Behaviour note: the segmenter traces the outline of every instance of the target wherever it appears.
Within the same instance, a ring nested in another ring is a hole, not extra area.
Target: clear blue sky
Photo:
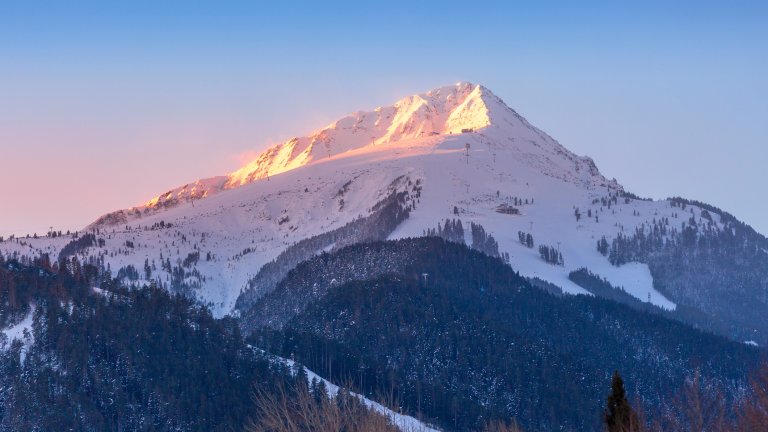
[[[370,2],[148,1],[108,2],[4,0],[0,4],[0,233],[79,228],[106,211],[138,204],[161,192],[197,178],[226,173],[267,145],[313,130],[348,112],[389,103],[403,96],[462,80],[482,83],[535,124],[575,152],[592,156],[601,170],[637,194],[657,198],[678,195],[709,202],[730,211],[764,233],[768,233],[768,203],[764,180],[768,156],[768,2],[731,2],[563,2],[541,1],[511,2]]]

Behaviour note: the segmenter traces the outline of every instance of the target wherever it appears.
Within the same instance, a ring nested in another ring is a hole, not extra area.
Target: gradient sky
[[[605,175],[616,178],[630,191],[655,198],[679,195],[712,203],[734,214],[763,233],[768,233],[768,205],[765,176],[768,152],[768,2],[651,1],[637,2],[483,2],[374,2],[146,1],[110,2],[3,0],[0,4],[0,235],[80,228],[107,211],[139,204],[162,192],[195,179],[229,172],[272,143],[307,133],[353,111],[392,103],[400,97],[463,80],[484,84],[534,124],[577,153],[591,156]]]

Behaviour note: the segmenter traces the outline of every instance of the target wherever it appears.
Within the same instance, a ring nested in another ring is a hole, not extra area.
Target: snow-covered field
[[[460,218],[469,237],[469,222],[479,223],[498,241],[500,251],[510,254],[510,264],[524,276],[535,277],[554,283],[569,293],[586,293],[568,279],[568,273],[583,266],[640,299],[672,310],[676,305],[654,289],[650,271],[645,264],[632,263],[615,268],[597,251],[596,242],[604,236],[609,242],[620,233],[632,234],[636,227],[666,217],[677,226],[691,214],[675,219],[680,210],[667,201],[620,200],[609,208],[601,206],[600,199],[623,190],[617,182],[603,177],[589,158],[577,156],[534,127],[482,86],[462,83],[400,100],[395,105],[349,116],[309,136],[293,139],[266,151],[252,163],[229,175],[202,180],[164,194],[145,205],[114,213],[91,226],[106,243],[86,250],[80,258],[101,256],[114,272],[130,264],[139,272],[138,284],[154,279],[168,285],[172,274],[161,265],[163,261],[179,267],[191,253],[199,253],[199,259],[184,269],[192,273],[185,282],[196,286],[195,295],[211,306],[217,317],[231,312],[238,295],[260,268],[294,242],[334,229],[371,212],[371,207],[386,195],[393,180],[402,176],[422,183],[422,192],[409,218],[396,229],[391,238],[418,236],[448,218]],[[71,238],[17,239],[0,243],[3,255],[49,253],[54,257]],[[539,257],[538,245],[557,247],[564,259],[564,266],[549,265]],[[518,242],[518,230],[532,234],[536,245],[531,250]],[[521,214],[497,212],[502,205],[513,205]],[[150,265],[149,279],[144,272],[145,262]],[[577,208],[582,215],[580,221],[574,216]]]

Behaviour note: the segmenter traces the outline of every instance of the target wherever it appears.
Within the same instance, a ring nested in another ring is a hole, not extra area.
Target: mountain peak
[[[405,106],[416,101],[428,107],[428,111],[436,114],[437,123],[431,132],[437,132],[441,134],[447,134],[460,133],[464,130],[477,130],[490,126],[493,122],[493,116],[510,110],[488,89],[481,85],[463,81],[451,86],[440,87],[421,94],[410,96],[399,101],[394,106],[399,107]],[[500,111],[492,115],[492,111]]]
[[[436,146],[453,136],[470,133],[476,137],[465,138],[469,140],[481,139],[485,145],[492,141],[497,151],[503,151],[533,167],[548,176],[579,181],[606,183],[589,158],[576,156],[543,132],[534,127],[487,88],[479,84],[461,81],[455,84],[436,88],[427,92],[404,97],[391,105],[350,114],[306,136],[295,137],[265,150],[254,160],[228,175],[199,180],[159,195],[142,206],[107,214],[94,224],[116,224],[185,202],[203,198],[322,160],[327,160],[346,153],[379,152],[387,145],[396,143],[403,146]]]
[[[374,146],[399,141],[417,139],[435,135],[455,134],[470,130],[477,131],[491,125],[494,118],[503,116],[502,112],[513,112],[485,87],[467,82],[460,82],[454,85],[441,87],[426,92],[405,97],[389,106],[379,107],[371,111],[359,111],[344,117],[304,137],[296,137],[268,149],[253,161],[230,175],[226,187],[231,188],[302,166],[324,157],[330,157],[352,150],[368,146]]]

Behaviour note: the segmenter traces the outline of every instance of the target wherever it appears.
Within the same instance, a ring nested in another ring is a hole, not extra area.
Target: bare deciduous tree
[[[342,389],[333,399],[324,392],[311,392],[306,385],[298,385],[290,389],[281,385],[274,391],[257,390],[252,395],[258,414],[247,422],[245,430],[249,432],[302,432],[306,431],[321,432],[335,432],[339,431],[358,432],[399,432],[398,428],[391,424],[387,417],[367,407],[355,397]]]
[[[749,395],[745,397],[740,409],[737,423],[738,431],[742,432],[751,431],[763,431],[768,430],[768,361],[762,365],[762,366],[755,374],[750,381],[750,391]]]
[[[515,421],[509,422],[499,421],[495,421],[487,424],[482,432],[522,432],[522,430]]]
[[[680,432],[724,432],[733,430],[727,415],[728,407],[722,392],[714,385],[703,380],[698,370],[686,382],[676,395],[672,398],[666,409],[662,412],[659,420],[654,428],[659,431]]]

